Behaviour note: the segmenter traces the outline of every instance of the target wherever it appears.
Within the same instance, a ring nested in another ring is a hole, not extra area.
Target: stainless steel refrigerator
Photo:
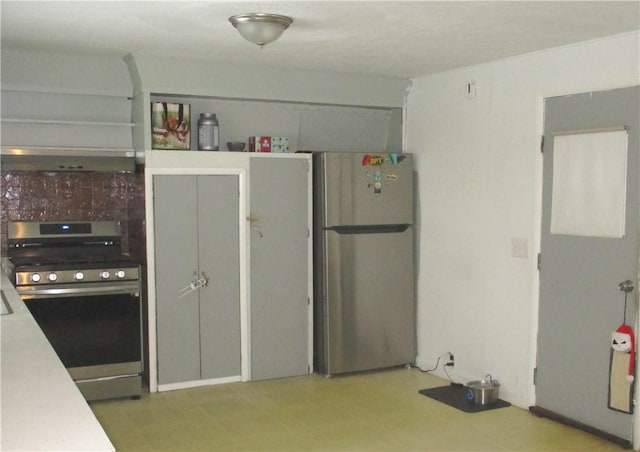
[[[328,152],[314,153],[314,365],[317,372],[329,375],[389,367],[413,363],[416,355],[416,336],[414,270],[414,176],[412,154],[375,154]]]

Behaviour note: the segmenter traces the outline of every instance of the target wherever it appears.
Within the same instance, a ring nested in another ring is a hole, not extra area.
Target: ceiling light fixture
[[[293,21],[292,18],[283,15],[264,13],[248,13],[246,14],[236,15],[229,18],[231,23],[245,39],[257,45],[261,48],[265,45],[277,40]]]

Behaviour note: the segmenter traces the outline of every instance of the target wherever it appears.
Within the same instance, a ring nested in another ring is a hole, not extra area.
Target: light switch
[[[476,98],[477,92],[477,85],[475,80],[471,80],[466,82],[466,98],[468,99],[472,99]]]

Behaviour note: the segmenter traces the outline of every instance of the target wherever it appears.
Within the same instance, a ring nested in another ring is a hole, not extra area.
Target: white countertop
[[[5,294],[14,313],[0,316],[1,352],[0,356],[1,428],[0,449],[4,451],[17,451],[21,450],[38,451],[115,451],[114,447],[51,346],[4,273],[0,272],[2,278],[0,286]]]

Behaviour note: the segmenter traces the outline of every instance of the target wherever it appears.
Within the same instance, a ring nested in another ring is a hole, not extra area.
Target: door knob
[[[619,283],[618,288],[621,291],[627,293],[631,292],[634,288],[634,283],[630,280],[626,280]]]

